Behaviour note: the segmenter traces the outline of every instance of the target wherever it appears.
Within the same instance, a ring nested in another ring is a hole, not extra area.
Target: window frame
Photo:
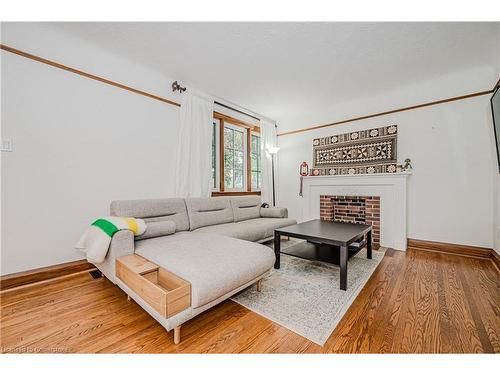
[[[250,195],[259,195],[261,194],[260,190],[252,190],[251,177],[251,136],[252,134],[260,136],[260,128],[256,125],[251,124],[235,118],[222,114],[218,112],[214,112],[214,120],[219,120],[218,125],[218,136],[216,132],[216,145],[217,149],[216,164],[216,177],[218,177],[217,188],[212,190],[212,196]],[[237,131],[245,130],[243,139],[244,145],[244,161],[243,188],[226,188],[224,179],[225,175],[224,166],[224,129],[226,124],[238,128]]]

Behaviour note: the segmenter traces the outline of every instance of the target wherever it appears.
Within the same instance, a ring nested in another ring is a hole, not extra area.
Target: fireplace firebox
[[[320,195],[320,217],[322,220],[352,223],[366,224],[372,226],[372,243],[373,249],[378,250],[380,246],[380,196],[353,196],[331,195]]]

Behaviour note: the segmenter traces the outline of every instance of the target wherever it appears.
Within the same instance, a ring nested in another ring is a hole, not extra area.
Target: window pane
[[[251,155],[251,167],[252,171],[257,171],[258,169],[258,164],[257,155],[253,153]]]
[[[233,189],[244,190],[246,186],[246,147],[250,145],[246,145],[247,130],[227,123],[224,129],[224,178],[225,188],[229,190]]]
[[[232,168],[233,167],[234,155],[233,156],[234,151],[226,148],[225,150],[224,157],[224,162],[225,168]]]
[[[234,149],[241,150],[243,150],[243,133],[239,131],[233,131],[234,137]]]
[[[260,152],[260,137],[255,135],[252,135],[252,153],[259,154]]]
[[[251,155],[252,177],[252,189],[257,190],[261,188],[261,158],[260,141],[260,137],[252,134],[252,146]]]
[[[234,169],[243,172],[243,161],[244,159],[243,152],[239,151],[236,151],[234,154]]]
[[[225,128],[224,131],[224,147],[227,148],[234,148],[233,137],[233,130],[228,128]]]
[[[252,189],[254,189],[258,188],[258,179],[257,172],[252,172]]]
[[[243,175],[241,170],[234,170],[234,188],[243,188]]]
[[[233,151],[228,149],[225,149],[224,160],[224,174],[225,186],[228,188],[233,188],[233,161],[234,163]]]
[[[225,178],[224,176],[225,182],[225,187],[230,189],[234,187],[233,184],[233,170],[231,169],[226,169],[225,174]]]

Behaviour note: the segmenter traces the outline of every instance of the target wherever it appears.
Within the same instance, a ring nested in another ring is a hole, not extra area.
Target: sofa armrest
[[[131,254],[135,252],[134,236],[133,232],[129,230],[120,230],[113,235],[108,251],[104,260],[104,262],[96,264],[95,265],[110,281],[116,284],[116,280],[115,269],[116,258]]]
[[[113,258],[120,257],[126,255],[133,254],[135,249],[134,238],[134,233],[129,230],[120,230],[113,235],[108,252],[107,256],[111,255]]]
[[[260,210],[260,216],[266,218],[287,218],[288,216],[288,212],[287,208],[274,207],[264,208],[262,207]]]

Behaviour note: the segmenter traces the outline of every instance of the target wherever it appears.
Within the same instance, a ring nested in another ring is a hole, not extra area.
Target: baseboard
[[[464,256],[487,259],[493,259],[494,250],[490,248],[481,247],[448,243],[430,241],[414,239],[407,239],[407,245],[408,249],[438,252],[456,255]]]
[[[495,264],[498,270],[500,271],[500,256],[496,251],[492,249],[491,256],[492,254],[492,260]]]
[[[0,277],[0,291],[4,291],[10,289],[26,285],[49,280],[88,270],[94,269],[95,266],[83,259],[76,261],[35,269],[7,275]]]

